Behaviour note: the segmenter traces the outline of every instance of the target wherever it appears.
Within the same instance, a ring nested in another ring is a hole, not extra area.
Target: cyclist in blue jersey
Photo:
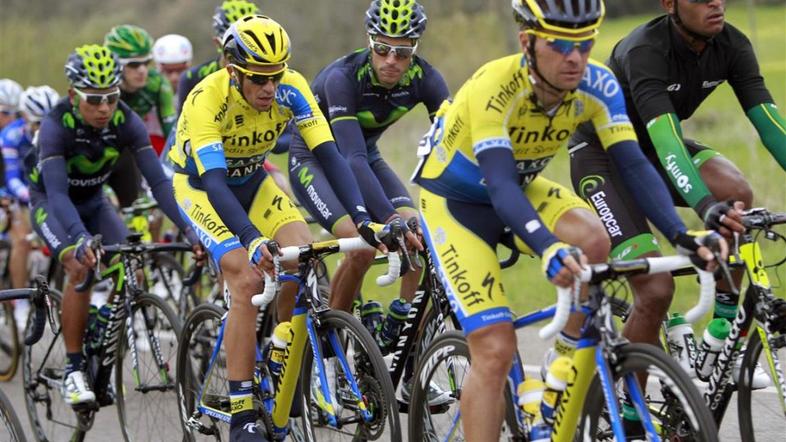
[[[338,59],[320,71],[311,85],[323,113],[327,116],[338,147],[346,158],[359,184],[363,198],[374,221],[385,223],[397,218],[409,219],[418,213],[406,188],[383,158],[377,143],[384,131],[421,102],[432,118],[449,94],[445,80],[437,70],[416,54],[419,42],[426,28],[427,18],[423,7],[414,0],[373,0],[366,14],[365,24],[368,37],[368,46]],[[294,135],[290,148],[290,184],[299,201],[324,228],[338,237],[358,236],[356,227],[348,217],[351,208],[343,206],[326,180],[323,166],[306,147],[300,135]],[[349,311],[354,297],[361,287],[363,276],[371,265],[374,255],[371,251],[350,252],[333,276],[330,307]],[[412,300],[419,279],[419,272],[411,272],[403,277],[400,297]]]
[[[95,395],[86,383],[82,370],[84,359],[82,351],[90,298],[85,292],[76,292],[76,284],[84,280],[88,269],[96,264],[96,258],[88,245],[93,234],[101,234],[107,242],[118,243],[125,241],[128,229],[102,190],[123,151],[130,150],[139,168],[149,185],[162,210],[183,230],[199,257],[202,253],[193,231],[181,218],[174,199],[172,184],[165,176],[140,117],[119,99],[120,66],[117,57],[104,46],[86,45],[76,48],[69,56],[65,65],[65,71],[71,86],[68,93],[42,121],[36,144],[38,161],[36,168],[30,171],[30,201],[37,232],[64,267],[68,276],[63,298],[61,320],[67,359],[64,373],[63,394],[66,402],[73,405],[96,401]]]
[[[5,78],[0,80],[0,130],[19,118],[18,111],[19,98],[22,92],[22,88],[16,81]]]

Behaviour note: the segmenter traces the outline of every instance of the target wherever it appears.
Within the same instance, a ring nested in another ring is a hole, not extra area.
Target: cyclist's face
[[[175,91],[177,90],[177,88],[181,74],[190,67],[190,63],[185,62],[183,63],[167,63],[158,65],[160,71],[169,81]]]
[[[69,94],[72,101],[78,103],[78,108],[79,112],[86,124],[96,128],[103,128],[107,126],[117,106],[118,100],[111,103],[109,99],[101,100],[103,102],[96,104],[92,104],[78,96],[76,92],[70,89]],[[80,91],[87,94],[110,94],[118,92],[118,88],[104,89],[99,89],[85,88]]]
[[[723,30],[725,23],[725,0],[662,0],[663,7],[670,13],[674,12],[675,2],[679,2],[677,6],[679,17],[685,27],[691,31],[707,37],[711,37],[718,34]]]
[[[411,64],[414,52],[408,56],[404,56],[403,52],[390,47],[412,47],[415,43],[412,39],[400,37],[396,38],[379,35],[373,37],[373,41],[381,43],[377,49],[372,46],[370,51],[371,55],[371,62],[374,73],[378,81],[385,87],[393,87],[398,83]],[[385,56],[379,54],[387,52]]]
[[[4,128],[7,125],[16,119],[17,115],[16,111],[12,111],[9,109],[4,108],[0,105],[0,129]]]
[[[263,77],[257,77],[256,82],[249,78],[247,74],[236,68],[231,65],[228,68],[235,81],[238,81],[241,86],[243,96],[248,103],[256,110],[262,112],[267,111],[271,108],[274,101],[277,88],[280,81],[280,77],[273,77],[269,80],[263,79],[266,75],[280,72],[283,66],[279,64],[270,66],[248,66],[247,71],[259,74]],[[257,84],[264,80],[264,84]]]
[[[122,86],[123,90],[130,92],[136,91],[144,87],[148,77],[150,60],[146,61],[134,61],[124,64],[123,69],[123,79]]]
[[[567,37],[558,33],[554,33],[551,40],[540,36],[535,36],[535,55],[537,59],[537,70],[552,85],[563,90],[572,90],[578,86],[583,77],[591,50],[591,42],[582,47],[581,42],[561,41],[559,37]],[[525,51],[529,43],[529,35],[522,32],[520,36],[521,44]],[[564,43],[575,45],[566,52],[560,49],[559,45]],[[591,31],[586,37],[591,37]]]

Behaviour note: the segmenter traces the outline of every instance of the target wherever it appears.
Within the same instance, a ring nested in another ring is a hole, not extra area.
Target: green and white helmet
[[[112,28],[105,36],[104,45],[117,55],[121,61],[137,59],[149,59],[152,53],[153,39],[147,31],[140,27],[132,25],[120,25]]]
[[[78,88],[86,88],[105,89],[113,87],[119,84],[121,80],[121,68],[116,55],[104,46],[93,44],[79,46],[70,54],[65,65],[65,72],[71,85]]]
[[[427,19],[423,6],[413,0],[373,0],[366,14],[366,30],[369,35],[381,35],[389,37],[402,37],[414,39],[420,38],[426,29]]]

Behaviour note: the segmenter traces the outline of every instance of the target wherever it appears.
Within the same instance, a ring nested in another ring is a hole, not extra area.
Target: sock
[[[67,377],[70,373],[81,370],[83,365],[84,357],[80,351],[75,353],[66,353],[65,377]]]
[[[636,440],[643,439],[645,433],[641,421],[635,408],[626,394],[621,406],[623,421],[622,420],[623,428],[627,440],[631,440],[636,439]]]
[[[561,331],[555,340],[554,348],[556,355],[560,356],[564,356],[572,358],[577,346],[578,339],[570,336]]]
[[[230,397],[231,419],[230,427],[242,426],[249,422],[254,423],[257,417],[253,402],[252,380],[235,381],[229,380]]]

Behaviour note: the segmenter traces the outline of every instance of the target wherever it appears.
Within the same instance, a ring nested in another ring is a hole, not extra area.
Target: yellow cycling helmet
[[[290,59],[291,53],[290,39],[282,26],[268,17],[260,15],[251,15],[241,18],[232,25],[224,36],[223,51],[229,62],[242,67],[284,64]]]
[[[553,32],[558,32],[569,35],[577,35],[592,31],[596,33],[605,15],[605,6],[603,0],[512,0],[512,6],[516,21],[525,28],[546,33]]]

